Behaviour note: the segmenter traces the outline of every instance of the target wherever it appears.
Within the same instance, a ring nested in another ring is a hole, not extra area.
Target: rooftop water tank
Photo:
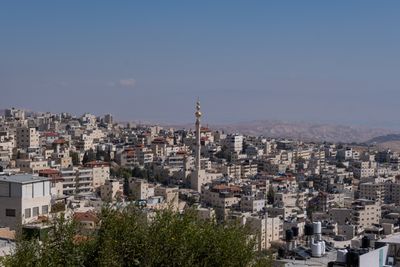
[[[313,233],[316,234],[321,234],[322,232],[321,222],[313,222]]]
[[[287,238],[285,238],[287,242],[289,242],[293,240],[293,231],[289,229],[287,230],[286,231],[286,235],[285,237]]]
[[[347,250],[345,249],[339,249],[337,252],[337,257],[336,261],[342,263],[346,263],[346,258]]]
[[[315,242],[314,244],[314,241],[311,245],[312,257],[322,257],[322,242]]]
[[[295,226],[296,227],[292,227],[293,236],[296,237],[300,236],[299,235],[299,228]]]
[[[370,238],[368,236],[364,236],[361,241],[361,248],[369,248],[370,246]]]
[[[360,266],[359,265],[359,253],[355,251],[351,250],[346,254],[346,262],[347,266],[352,267]]]
[[[313,226],[310,224],[306,224],[304,230],[306,236],[312,236],[313,234]]]

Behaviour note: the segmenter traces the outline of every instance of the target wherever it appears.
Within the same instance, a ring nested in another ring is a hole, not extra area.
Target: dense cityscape
[[[85,1],[0,1],[0,267],[356,267],[400,267],[400,119],[398,115],[400,94],[400,1],[318,1],[314,0],[262,1],[156,1]]]
[[[202,113],[200,102],[196,102],[193,129],[174,129],[157,126],[115,122],[112,115],[97,116],[87,113],[78,118],[67,113],[27,113],[21,109],[9,108],[0,119],[0,189],[2,200],[0,204],[0,232],[2,256],[11,255],[14,251],[19,228],[29,237],[44,238],[53,222],[61,214],[76,222],[87,231],[96,231],[100,223],[99,213],[105,205],[118,210],[134,205],[151,221],[162,209],[181,214],[193,209],[198,219],[220,223],[235,222],[249,229],[248,236],[255,238],[254,251],[266,251],[277,262],[302,265],[304,261],[327,266],[346,266],[350,259],[352,266],[367,266],[365,262],[383,262],[381,248],[385,248],[388,262],[398,260],[396,252],[400,242],[400,181],[399,154],[388,150],[378,151],[369,146],[310,142],[220,132],[202,126],[202,120],[207,115]]]

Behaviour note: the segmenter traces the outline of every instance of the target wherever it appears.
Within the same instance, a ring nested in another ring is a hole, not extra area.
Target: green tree
[[[82,164],[84,165],[88,162],[90,162],[96,160],[96,155],[94,151],[92,150],[94,149],[89,149],[91,150],[86,151],[83,157]]]
[[[267,193],[267,203],[270,204],[274,204],[275,193],[273,188],[271,184],[269,187],[269,189]]]
[[[99,215],[100,222],[96,230],[89,233],[82,231],[79,224],[66,220],[62,217],[56,220],[47,238],[40,242],[34,239],[30,240],[18,239],[15,254],[2,259],[0,265],[9,266],[109,266],[222,266],[242,267],[253,266],[273,266],[266,259],[258,256],[254,251],[254,239],[250,238],[247,229],[237,224],[218,224],[214,222],[198,219],[195,211],[191,210],[183,214],[175,213],[169,210],[157,212],[150,222],[147,215],[133,205],[121,210],[104,208]]]
[[[72,159],[72,164],[75,166],[80,165],[80,160],[79,153],[77,152],[72,151],[70,152],[70,156]]]

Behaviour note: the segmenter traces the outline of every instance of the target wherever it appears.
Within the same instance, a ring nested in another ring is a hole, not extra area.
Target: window
[[[15,217],[16,215],[16,210],[14,209],[6,209],[6,216],[9,217]]]
[[[34,207],[33,210],[33,217],[35,217],[39,215],[39,207]]]
[[[29,208],[25,209],[25,213],[24,211],[25,215],[25,218],[30,218],[31,216],[31,210],[32,209]]]
[[[44,205],[43,207],[42,205],[42,214],[48,214],[48,205]]]

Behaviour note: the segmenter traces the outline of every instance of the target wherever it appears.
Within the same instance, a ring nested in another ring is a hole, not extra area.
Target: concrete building
[[[50,211],[51,198],[50,189],[50,182],[48,178],[42,177],[37,177],[30,174],[26,175],[22,175],[0,176],[0,227],[9,227],[12,229],[16,229],[21,225],[28,223],[35,220],[40,216],[46,216]]]
[[[92,161],[85,164],[85,167],[90,168],[92,169],[93,183],[93,188],[96,189],[105,184],[105,183],[110,177],[110,168],[109,163],[103,162],[104,161],[99,161],[95,160],[97,161]]]
[[[257,216],[251,216],[246,218],[246,225],[249,226],[251,232],[256,235],[257,241],[257,249],[260,251],[266,250],[270,248],[273,241],[279,241],[283,234],[283,221],[277,217],[273,218],[268,217],[264,216],[259,217]]]
[[[22,127],[18,127],[16,131],[16,143],[17,147],[25,149],[30,148],[39,148],[39,133],[37,132],[35,128]]]
[[[243,149],[243,136],[238,134],[230,134],[229,136],[228,134],[225,140],[225,143],[227,147],[228,151],[233,152],[231,153],[236,153],[240,154]]]
[[[24,120],[25,118],[25,111],[21,110],[22,109],[17,109],[13,107],[13,108],[5,110],[5,118],[7,119]]]
[[[104,184],[100,186],[100,191],[101,199],[106,202],[112,202],[118,200],[118,198],[122,197],[123,193],[123,184],[118,181],[119,180],[108,179],[107,181],[106,179]]]
[[[71,195],[90,192],[94,192],[93,181],[93,173],[92,169],[88,168],[72,167],[73,168],[62,169],[60,170],[61,178],[62,178],[63,192],[64,195]]]
[[[133,198],[136,200],[144,200],[152,196],[154,196],[154,188],[150,187],[148,182],[146,181],[147,180],[134,178],[133,177],[129,179],[129,188]]]
[[[381,217],[381,207],[379,203],[371,200],[360,199],[353,202],[350,208],[333,208],[329,210],[330,220],[336,222],[340,225],[345,224],[352,224],[363,228],[371,226],[374,224],[379,224]]]

